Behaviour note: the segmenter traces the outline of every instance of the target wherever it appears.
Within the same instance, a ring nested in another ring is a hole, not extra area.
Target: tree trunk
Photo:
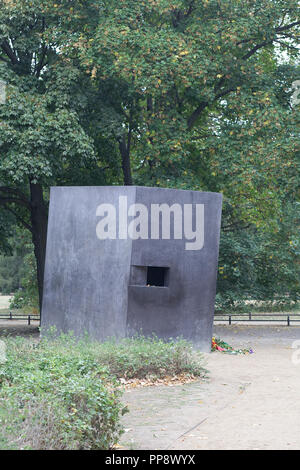
[[[31,215],[32,235],[32,239],[37,265],[37,277],[39,297],[40,315],[42,315],[43,284],[44,280],[45,255],[46,253],[47,225],[47,213],[43,196],[43,190],[42,185],[30,183],[30,195]]]
[[[124,185],[133,185],[132,178],[131,170],[130,153],[130,152],[131,130],[130,132],[129,130],[128,138],[126,144],[126,139],[125,135],[119,143],[119,147],[121,155],[122,165],[123,175],[124,181]]]

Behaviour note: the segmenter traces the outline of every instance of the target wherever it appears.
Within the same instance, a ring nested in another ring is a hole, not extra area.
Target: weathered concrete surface
[[[96,225],[98,221],[96,210],[99,204],[106,203],[118,205],[118,198],[126,191],[121,187],[56,187],[51,189],[43,300],[42,317],[42,329],[54,326],[64,332],[72,331],[77,335],[81,335],[86,331],[93,339],[102,340],[108,337],[124,337],[126,333],[127,301],[127,293],[129,278],[132,240],[99,240],[96,235]],[[129,204],[134,204],[136,188],[132,187],[126,190]]]
[[[199,344],[201,349],[209,351],[211,343],[211,332],[214,308],[216,278],[221,211],[221,195],[191,191],[166,190],[157,188],[141,188],[137,187],[136,201],[147,206],[157,203],[166,203],[170,206],[175,203],[184,204],[204,204],[205,208],[204,221],[204,245],[201,250],[189,251],[185,250],[186,240],[149,240],[145,241],[140,239],[133,242],[132,247],[131,265],[154,266],[165,266],[169,268],[169,284],[167,288],[135,286],[129,286],[128,307],[128,330],[130,334],[140,330],[149,335],[154,331],[164,338],[182,336]]]
[[[100,340],[112,336],[120,337],[129,336],[142,331],[146,335],[154,333],[163,338],[182,336],[195,342],[204,351],[210,351],[215,295],[222,199],[220,194],[157,188],[133,187],[57,187],[51,189],[42,320],[42,327],[55,326],[64,332],[72,330],[78,335],[86,331],[94,338]],[[202,249],[190,251],[185,250],[187,239],[174,239],[171,231],[171,240],[137,239],[99,240],[96,235],[96,209],[100,204],[108,203],[118,207],[119,196],[127,196],[129,204],[142,204],[148,208],[148,223],[150,228],[150,204],[193,204],[204,204],[204,245]],[[164,267],[167,271],[168,282],[163,286],[146,287],[146,267]]]

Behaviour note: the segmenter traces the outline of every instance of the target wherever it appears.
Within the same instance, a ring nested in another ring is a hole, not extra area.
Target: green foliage
[[[2,295],[8,295],[18,290],[21,286],[21,280],[25,272],[24,258],[27,252],[27,249],[24,243],[24,235],[27,239],[29,237],[25,234],[20,232],[15,225],[14,230],[14,235],[7,239],[9,250],[5,255],[0,255],[0,291]]]
[[[39,308],[39,304],[38,291],[36,277],[36,260],[32,250],[25,254],[22,260],[23,274],[20,280],[19,290],[15,291],[14,289],[14,295],[11,300],[10,308],[15,309],[22,309],[28,310],[28,308],[37,313]]]
[[[0,210],[0,254],[3,255],[11,255],[12,252],[11,247],[9,240],[10,240],[13,232],[14,217],[10,214],[4,212]]]
[[[0,291],[2,295],[9,295],[19,289],[20,285],[20,267],[23,263],[23,258],[15,255],[11,257],[6,257],[0,256]]]
[[[25,230],[14,226],[14,236],[8,239],[11,253],[4,256],[0,256],[0,292],[5,295],[14,293],[10,307],[16,309],[23,308],[38,309],[38,295],[36,277],[36,262],[33,251],[33,247],[30,238],[30,234]]]
[[[217,303],[224,308],[244,299],[295,300],[299,294],[299,218],[297,206],[299,199],[299,107],[291,105],[292,82],[299,79],[299,3],[295,0],[198,1],[188,0],[126,0],[71,2],[67,0],[1,0],[0,5],[0,77],[7,82],[7,103],[0,106],[1,131],[0,136],[0,248],[8,249],[7,241],[11,223],[17,222],[30,228],[29,181],[43,185],[46,202],[50,185],[122,184],[121,167],[126,185],[132,180],[135,184],[223,192],[224,202]],[[5,226],[8,214],[14,219]]]
[[[7,357],[7,361],[0,365],[0,413],[1,429],[0,444],[5,441],[5,447],[19,447],[33,449],[109,449],[117,442],[122,432],[120,417],[128,410],[120,403],[121,387],[117,378],[150,378],[154,379],[183,374],[204,377],[207,371],[203,368],[202,355],[192,349],[191,345],[184,341],[173,341],[165,342],[154,337],[150,338],[140,337],[119,341],[107,341],[101,344],[85,339],[78,340],[70,334],[57,337],[55,330],[49,330],[39,343],[33,343],[21,338],[5,338]]]
[[[81,180],[83,184],[96,177],[100,180],[104,180],[102,166],[96,154],[95,131],[91,121],[91,115],[87,120],[87,114],[94,100],[93,88],[85,72],[81,69],[76,60],[63,55],[58,52],[74,34],[74,28],[84,25],[87,20],[92,22],[97,18],[96,9],[89,4],[86,9],[81,2],[71,6],[68,2],[29,1],[19,0],[13,2],[2,0],[0,4],[0,59],[0,78],[7,82],[6,103],[0,106],[0,119],[1,125],[0,148],[2,157],[0,163],[0,181],[6,181],[11,185],[17,184],[26,187],[29,180],[34,183],[50,185]]]
[[[184,0],[170,1],[165,0],[138,2],[134,0],[115,1],[99,6],[100,14],[97,28],[80,32],[73,39],[73,53],[78,53],[82,63],[100,91],[99,98],[112,109],[110,124],[111,138],[130,137],[130,150],[134,167],[134,179],[139,183],[177,187],[188,183],[182,174],[191,157],[191,149],[198,140],[197,159],[202,157],[202,145],[206,146],[205,137],[213,133],[217,115],[215,111],[228,97],[235,96],[239,99],[241,90],[264,93],[270,86],[272,75],[278,77],[275,46],[279,41],[286,45],[287,52],[294,57],[295,53],[289,46],[289,37],[298,38],[299,30],[297,20],[300,9],[296,1],[276,2],[267,0],[240,2],[208,0],[204,2],[197,2]],[[225,103],[222,112],[223,116],[230,103]],[[64,53],[68,54],[70,44],[64,48]],[[106,121],[100,124],[107,129]],[[293,79],[298,79],[295,69]],[[242,102],[238,110],[242,112]],[[266,111],[266,105],[260,114]],[[219,143],[222,147],[222,135]]]
[[[10,441],[23,448],[40,449],[108,449],[117,442],[122,431],[119,421],[121,414],[126,411],[120,402],[120,393],[112,378],[108,376],[107,369],[102,366],[97,357],[96,351],[82,343],[78,344],[71,340],[52,343],[43,340],[38,346],[20,338],[6,340],[7,350],[7,362],[0,366],[0,403],[1,431],[4,437],[10,436]]]
[[[297,207],[289,207],[287,203],[282,219],[278,221],[278,227],[270,231],[261,231],[252,227],[245,229],[222,233],[219,266],[217,302],[217,310],[223,310],[230,309],[247,300],[263,300],[276,303],[277,305],[299,301],[300,290],[299,261],[299,233],[297,218],[298,212]]]
[[[188,374],[201,377],[205,375],[205,371],[202,366],[203,360],[201,354],[194,351],[192,345],[183,340],[179,341],[170,340],[166,342],[155,337],[148,338],[140,336],[132,339],[126,339],[119,341],[106,341],[98,346],[99,361],[109,369],[110,373],[117,377],[123,377],[128,379],[137,378],[141,379],[146,378],[162,378],[167,375],[172,376],[183,374]]]
[[[207,0],[203,2],[177,1],[138,2],[127,0],[122,2],[114,1],[104,6],[96,29],[80,32],[74,40],[73,45],[96,87],[103,91],[98,97],[113,109],[110,127],[101,122],[108,135],[129,138],[133,179],[136,184],[222,192],[224,199],[218,290],[218,308],[226,308],[249,298],[275,300],[281,302],[295,300],[299,295],[299,215],[297,207],[300,187],[299,146],[299,107],[291,107],[292,81],[299,79],[299,63],[297,57],[299,42],[299,4],[293,0],[287,2],[270,0],[239,2]]]

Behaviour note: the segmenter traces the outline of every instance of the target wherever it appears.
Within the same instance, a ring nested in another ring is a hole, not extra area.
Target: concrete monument
[[[125,187],[51,187],[42,315],[42,329],[48,329],[51,325],[64,332],[72,331],[79,336],[86,332],[93,338],[100,341],[113,336],[119,338],[130,336],[141,332],[145,335],[155,334],[164,339],[182,337],[192,341],[203,351],[210,351],[214,309],[222,202],[222,194],[170,189],[129,186]]]

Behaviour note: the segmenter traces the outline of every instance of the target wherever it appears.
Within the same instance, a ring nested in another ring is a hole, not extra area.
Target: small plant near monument
[[[117,443],[123,431],[120,421],[121,417],[127,410],[121,402],[123,383],[134,379],[152,381],[170,377],[204,377],[206,372],[202,366],[202,356],[193,350],[192,346],[184,340],[164,342],[155,337],[150,338],[140,337],[120,341],[112,340],[101,343],[93,342],[86,338],[79,340],[70,334],[56,337],[53,331],[53,337],[44,337],[38,344],[19,337],[5,339],[6,359],[0,366],[0,448],[45,449],[110,449]]]
[[[118,378],[133,379],[162,379],[167,376],[172,377],[182,375],[198,377],[204,377],[206,372],[203,366],[203,357],[200,352],[195,351],[190,343],[184,340],[173,340],[171,339],[167,342],[154,336],[150,337],[138,336],[130,339],[124,339],[118,342],[113,340],[107,341],[99,345],[99,358],[102,364],[107,366],[111,374]]]
[[[126,410],[120,401],[121,393],[116,383],[97,359],[95,352],[90,348],[85,348],[82,343],[77,345],[69,339],[64,345],[62,341],[51,342],[42,341],[38,344],[31,343],[21,338],[7,339],[7,361],[0,366],[0,414],[2,439],[9,440],[12,447],[35,449],[109,449],[117,442],[122,432],[120,417]]]

